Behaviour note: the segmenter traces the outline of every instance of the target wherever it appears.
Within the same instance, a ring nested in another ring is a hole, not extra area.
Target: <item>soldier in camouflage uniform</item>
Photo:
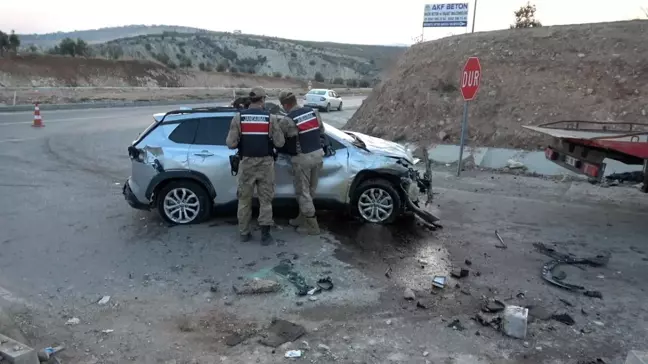
[[[295,191],[299,207],[299,214],[296,218],[289,221],[291,225],[297,227],[297,231],[311,235],[318,235],[320,231],[313,202],[313,197],[317,188],[320,172],[323,166],[323,160],[324,152],[322,147],[327,144],[324,132],[324,126],[318,111],[307,107],[299,107],[295,95],[287,91],[282,91],[279,96],[279,100],[285,110],[288,114],[280,120],[279,124],[286,139],[284,147],[278,151],[291,155]]]
[[[263,245],[269,245],[273,240],[270,230],[273,225],[272,206],[272,201],[274,197],[275,187],[274,147],[280,148],[284,145],[285,139],[279,127],[277,117],[262,109],[267,95],[262,87],[254,87],[250,93],[250,104],[248,109],[240,110],[231,121],[230,128],[226,141],[227,146],[231,149],[238,149],[242,159],[239,166],[238,183],[238,217],[239,231],[243,242],[249,241],[251,237],[250,223],[251,219],[253,194],[256,186],[260,207],[258,220],[262,236],[261,241]]]

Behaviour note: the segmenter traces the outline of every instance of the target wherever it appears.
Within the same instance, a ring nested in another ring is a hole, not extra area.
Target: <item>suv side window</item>
[[[226,140],[232,118],[230,115],[225,117],[220,117],[200,118],[195,139],[193,144],[204,145],[226,145]]]
[[[344,149],[345,147],[345,146],[335,139],[327,136],[327,138],[333,150],[337,150]]]
[[[199,123],[199,119],[190,119],[182,122],[177,126],[169,136],[170,140],[176,143],[183,144],[193,144],[195,138]]]

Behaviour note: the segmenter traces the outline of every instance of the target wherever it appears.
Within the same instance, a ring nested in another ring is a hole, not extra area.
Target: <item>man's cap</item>
[[[264,88],[260,86],[258,86],[253,88],[252,88],[249,94],[250,97],[256,98],[267,97],[266,92]]]
[[[281,91],[279,95],[279,100],[280,102],[284,102],[287,99],[292,96],[296,96],[290,91],[284,91],[286,90],[282,91]]]

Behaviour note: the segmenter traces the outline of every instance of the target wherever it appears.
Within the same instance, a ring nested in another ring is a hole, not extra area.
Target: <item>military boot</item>
[[[270,232],[271,226],[261,226],[261,244],[265,246],[270,245],[274,240]]]
[[[289,224],[294,227],[298,227],[304,224],[305,220],[305,218],[302,214],[301,211],[296,218],[292,219],[289,220]]]
[[[251,233],[246,233],[248,234],[241,234],[240,237],[240,241],[243,242],[247,242],[251,240]]]
[[[297,232],[306,234],[311,235],[319,235],[320,231],[318,223],[316,217],[312,217],[308,218],[304,218],[304,224],[297,228]]]

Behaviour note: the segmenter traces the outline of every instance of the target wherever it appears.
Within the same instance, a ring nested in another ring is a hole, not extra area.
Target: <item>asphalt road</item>
[[[641,278],[648,275],[647,196],[629,188],[603,189],[591,185],[468,170],[458,180],[451,169],[436,169],[434,185],[445,229],[433,233],[414,226],[384,227],[358,224],[339,214],[323,214],[320,221],[327,233],[321,237],[298,236],[285,223],[291,212],[279,212],[276,246],[266,247],[238,242],[234,216],[220,216],[198,226],[168,228],[154,213],[135,211],[124,202],[120,188],[130,169],[125,147],[151,120],[158,107],[57,111],[43,114],[45,129],[31,128],[31,113],[0,114],[0,307],[6,307],[36,348],[64,342],[68,348],[63,357],[66,363],[272,363],[283,361],[284,349],[298,349],[300,342],[273,351],[250,339],[230,349],[222,339],[233,332],[266,326],[273,316],[304,324],[311,349],[323,343],[331,348],[308,351],[305,357],[313,363],[338,363],[433,362],[462,363],[569,363],[584,359],[606,358],[606,362],[621,363],[628,350],[643,348],[648,318],[646,283]],[[577,323],[570,327],[554,321],[532,321],[526,341],[510,339],[471,320],[480,307],[482,296],[504,298],[508,304],[536,304],[554,313],[570,313]],[[317,302],[298,297],[285,279],[281,293],[239,298],[230,290],[241,278],[271,276],[271,268],[287,257],[308,280],[330,275],[336,288],[318,296]],[[535,242],[551,243],[553,248],[587,256],[603,250],[613,254],[608,266],[602,268],[566,269],[567,279],[603,293],[603,301],[549,286],[540,279],[540,269],[548,258],[534,251]],[[471,269],[469,278],[453,281],[439,294],[430,294],[430,277],[460,266]],[[351,99],[345,112],[323,114],[325,121],[341,127],[361,100]],[[428,306],[425,310],[401,299],[404,286],[413,287]],[[495,229],[504,237],[509,249],[496,249]],[[108,305],[99,307],[96,302],[104,295],[112,296]],[[456,318],[466,330],[447,328]],[[72,316],[81,319],[79,325],[65,325]]]

